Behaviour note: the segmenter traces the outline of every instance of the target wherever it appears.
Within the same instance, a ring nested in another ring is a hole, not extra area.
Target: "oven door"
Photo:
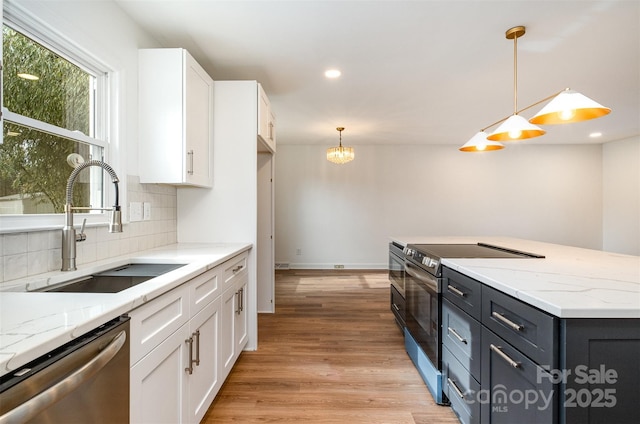
[[[439,280],[409,259],[405,259],[405,287],[406,309],[406,326],[408,331],[436,369],[441,370],[440,322],[441,310]]]

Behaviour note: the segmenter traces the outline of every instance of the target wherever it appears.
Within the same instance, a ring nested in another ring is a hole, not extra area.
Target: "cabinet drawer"
[[[192,316],[199,312],[218,296],[221,295],[220,279],[219,274],[220,267],[215,268],[207,271],[188,282],[190,303],[190,315]]]
[[[245,252],[223,263],[221,267],[224,271],[224,286],[227,287],[231,284],[233,284],[233,280],[237,277],[244,275],[247,271],[247,266],[248,254]]]
[[[189,320],[189,293],[187,287],[183,285],[140,307],[130,312],[131,322],[131,349],[130,356],[132,365],[143,357]]]
[[[557,368],[558,364],[557,346],[558,326],[558,319],[529,305],[487,286],[482,287],[482,324],[487,327],[529,357],[535,362],[545,367]]]
[[[445,299],[443,302],[442,315],[442,325],[443,343],[462,365],[467,371],[471,373],[476,380],[480,381],[480,373],[481,331],[481,324]]]
[[[481,403],[481,414],[483,423],[554,423],[557,416],[557,385],[553,385],[551,375],[514,347],[487,329],[483,327],[482,342],[482,390],[488,394]]]
[[[442,350],[442,363],[444,379],[444,393],[450,401],[453,410],[463,424],[480,423],[480,403],[478,399],[480,394],[480,385],[445,346]]]
[[[482,283],[451,269],[443,267],[443,296],[455,305],[479,321],[481,318],[481,295]]]
[[[405,299],[395,287],[392,284],[390,287],[390,306],[391,310],[396,318],[396,320],[401,327],[405,327],[406,312],[405,307]]]

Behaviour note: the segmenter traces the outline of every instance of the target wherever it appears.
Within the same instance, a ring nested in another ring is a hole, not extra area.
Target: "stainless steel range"
[[[442,305],[441,295],[443,286],[442,277],[442,258],[543,258],[544,256],[481,243],[476,244],[408,244],[403,251],[404,256],[406,312],[405,345],[408,353],[437,403],[446,405],[448,401],[442,392],[441,355],[441,327]]]

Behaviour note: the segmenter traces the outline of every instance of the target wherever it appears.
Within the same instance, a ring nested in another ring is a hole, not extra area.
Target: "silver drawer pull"
[[[400,309],[395,303],[393,304],[392,305],[392,306],[395,310],[399,312],[400,310]]]
[[[464,395],[463,393],[453,381],[449,378],[447,378],[447,380],[449,384],[454,390],[461,399],[464,399]]]
[[[500,347],[492,344],[490,344],[490,349],[497,353],[500,356],[506,361],[513,367],[515,368],[519,368],[520,364],[512,359],[502,351]]]
[[[466,295],[467,294],[463,292],[454,286],[448,285],[448,290],[458,295],[458,296],[465,297]]]
[[[503,323],[507,325],[516,331],[520,331],[524,329],[524,326],[515,323],[505,317],[504,316],[504,315],[494,311],[492,314],[493,317],[499,320]]]
[[[467,344],[467,340],[460,336],[455,329],[450,328],[452,327],[447,327],[447,330],[451,333],[462,343]]]
[[[233,269],[232,271],[234,274],[241,270],[244,267],[241,265],[239,265],[234,268]]]

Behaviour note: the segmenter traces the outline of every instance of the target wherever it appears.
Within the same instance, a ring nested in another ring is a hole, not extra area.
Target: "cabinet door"
[[[223,294],[221,300],[221,318],[220,341],[219,349],[220,361],[220,369],[223,380],[228,375],[235,361],[235,331],[234,327],[237,301],[236,292],[236,286],[231,286]]]
[[[220,327],[221,298],[219,297],[210,303],[190,321],[190,332],[194,341],[193,354],[193,371],[189,378],[189,422],[198,424],[204,416],[222,383],[218,367],[218,346]]]
[[[132,423],[141,424],[159,424],[163,423],[172,424],[184,422],[187,414],[183,404],[183,399],[187,392],[188,376],[185,371],[188,355],[188,346],[185,340],[189,338],[188,325],[185,324],[165,340],[131,368],[130,381],[130,417]]]
[[[210,147],[213,131],[212,123],[213,119],[213,84],[210,78],[191,56],[185,50],[185,97],[184,101],[185,107],[184,114],[185,128],[185,154],[184,175],[185,181],[193,184],[206,186],[210,186]]]
[[[248,277],[246,273],[241,279],[239,279],[236,285],[237,289],[237,301],[234,325],[235,339],[235,358],[237,358],[246,345],[248,340],[247,302],[248,296],[247,290],[248,284]]]
[[[275,153],[275,117],[271,110],[271,104],[264,90],[260,84],[258,84],[258,120],[257,124],[259,141],[262,141],[264,148],[257,147],[259,152],[268,152]]]
[[[508,424],[517,423],[547,423],[551,424],[557,422],[557,387],[552,382],[551,376],[543,369],[518,350],[483,326],[481,359],[482,393],[478,395],[477,401],[481,403],[481,410],[482,422],[491,424],[502,423]]]

